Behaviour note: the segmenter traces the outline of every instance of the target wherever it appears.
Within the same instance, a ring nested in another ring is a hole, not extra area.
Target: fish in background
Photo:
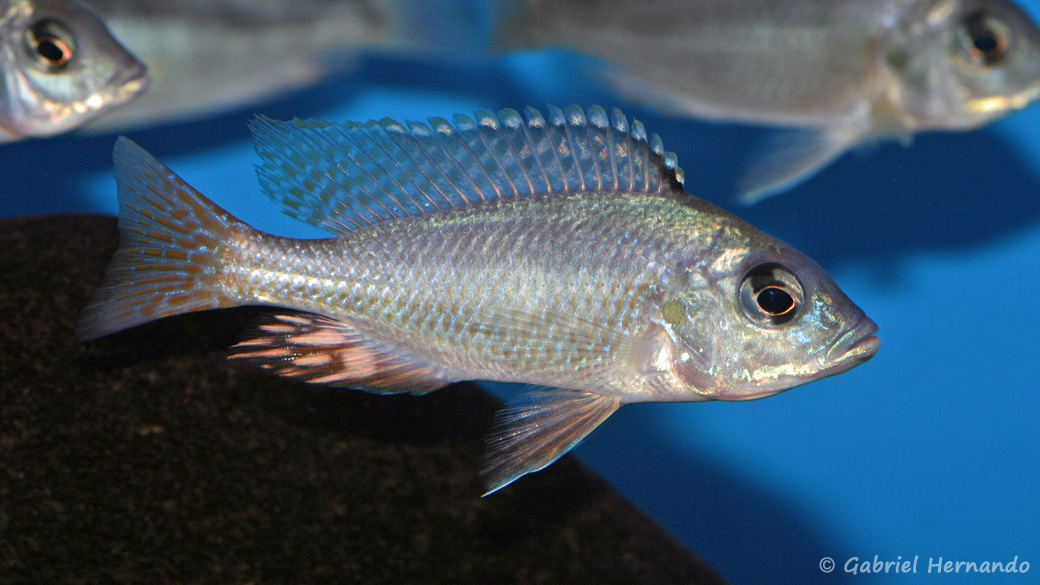
[[[78,127],[135,98],[148,86],[147,69],[115,39],[98,16],[80,4],[69,0],[0,0],[0,142],[10,142],[32,137],[51,136]]]
[[[460,380],[492,380],[533,386],[501,412],[491,433],[482,474],[490,493],[557,460],[626,402],[744,400],[764,397],[848,369],[871,358],[879,347],[876,326],[814,261],[726,211],[686,193],[675,156],[619,111],[571,106],[566,109],[491,112],[402,124],[387,119],[362,123],[257,120],[251,125],[262,162],[257,171],[262,189],[291,216],[335,235],[329,239],[299,240],[258,232],[212,203],[135,144],[122,137],[115,147],[121,245],[77,325],[77,337],[86,341],[173,314],[241,305],[278,306],[232,354],[287,378],[378,393],[424,394]]]
[[[441,50],[465,51],[481,25],[473,23],[480,16],[469,10],[466,2],[422,0],[84,0],[103,17],[113,31],[149,68],[153,83],[144,97],[100,120],[94,127],[101,131],[121,130],[209,116],[309,85],[350,66],[353,57],[361,50],[432,53]]]
[[[785,127],[743,179],[741,200],[751,203],[793,187],[854,147],[880,139],[896,139],[908,144],[913,134],[928,130],[966,130],[976,128],[1029,104],[1040,95],[1040,31],[1028,14],[1007,0],[511,0],[500,5],[500,44],[505,47],[560,45],[598,57],[615,66],[602,70],[619,91],[662,108],[714,120]]]

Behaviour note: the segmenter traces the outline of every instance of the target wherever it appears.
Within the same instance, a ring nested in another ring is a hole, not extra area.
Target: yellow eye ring
[[[747,274],[741,284],[739,293],[741,305],[745,314],[753,321],[769,326],[780,326],[791,322],[799,316],[804,297],[804,291],[798,278],[784,266],[774,263],[765,263],[752,268]]]
[[[45,20],[37,23],[28,30],[28,42],[30,51],[34,58],[50,69],[60,69],[67,65],[75,56],[75,41],[71,33],[62,25],[56,21],[50,20]]]
[[[1002,61],[1009,49],[1011,36],[1010,30],[1004,22],[984,12],[975,12],[965,19],[957,40],[959,48],[959,53],[965,61],[977,66],[992,66]]]

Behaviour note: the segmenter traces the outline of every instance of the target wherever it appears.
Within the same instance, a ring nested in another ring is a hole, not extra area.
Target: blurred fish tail
[[[102,282],[78,320],[76,334],[79,340],[89,340],[167,316],[182,313],[238,305],[224,292],[221,280],[221,256],[226,244],[234,235],[253,230],[211,202],[136,144],[125,137],[119,137],[114,150],[115,173],[120,208],[119,219],[120,243]]]

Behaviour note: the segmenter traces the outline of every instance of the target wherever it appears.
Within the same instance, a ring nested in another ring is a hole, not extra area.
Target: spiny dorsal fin
[[[250,338],[232,347],[231,359],[245,359],[280,376],[299,379],[305,382],[360,389],[380,393],[401,393],[424,394],[445,386],[452,381],[443,378],[439,368],[402,352],[366,338],[349,324],[319,315],[304,313],[266,315],[258,323]]]
[[[486,452],[480,474],[488,488],[486,495],[498,490],[526,474],[541,470],[554,462],[578,444],[621,406],[619,398],[585,391],[546,388],[525,393],[497,414],[494,426],[488,435]]]
[[[641,122],[628,120],[616,107],[609,114],[600,106],[584,109],[573,105],[562,110],[550,105],[548,119],[531,107],[522,116],[514,110],[476,111],[473,116],[455,115],[452,122],[439,118],[403,124],[390,120],[338,123],[295,120],[285,123],[260,116],[251,123],[256,149],[263,161],[257,170],[262,189],[290,216],[338,235],[380,221],[508,198],[589,191],[670,194],[682,192],[683,174],[673,153],[665,153],[659,136],[648,138]]]

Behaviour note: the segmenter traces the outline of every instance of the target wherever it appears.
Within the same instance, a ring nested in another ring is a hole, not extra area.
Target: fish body
[[[1040,93],[1040,29],[1022,9],[1007,0],[644,0],[621,2],[614,0],[528,1],[508,3],[502,11],[501,44],[505,46],[561,45],[596,56],[617,67],[605,72],[622,92],[665,108],[714,120],[778,126],[798,130],[777,141],[776,150],[755,168],[742,184],[744,201],[753,201],[794,186],[854,146],[886,137],[907,141],[915,133],[928,130],[963,130],[976,128],[1031,103]]]
[[[417,0],[85,0],[151,70],[152,84],[146,96],[96,123],[95,129],[109,131],[204,117],[307,86],[346,68],[359,50],[409,51],[419,47],[428,52],[466,38],[467,15],[452,3],[434,3]],[[431,14],[432,6],[444,4],[443,14]]]
[[[260,304],[300,311],[273,314],[233,354],[288,378],[384,393],[427,393],[457,380],[492,380],[537,386],[506,409],[492,432],[484,474],[491,492],[556,460],[625,402],[739,400],[763,397],[850,368],[870,358],[878,348],[877,327],[812,260],[729,213],[685,193],[674,157],[617,111],[552,108],[548,120],[530,108],[524,117],[512,110],[402,125],[388,120],[358,124],[257,121],[253,127],[263,164],[258,170],[262,188],[291,215],[337,235],[329,239],[296,240],[258,232],[218,208],[125,138],[115,148],[122,242],[103,283],[80,318],[78,337],[91,339],[167,315],[194,310]]]
[[[112,35],[98,16],[79,3],[69,0],[1,0],[0,5],[0,143],[58,134],[80,126],[137,97],[148,85],[147,69]]]

